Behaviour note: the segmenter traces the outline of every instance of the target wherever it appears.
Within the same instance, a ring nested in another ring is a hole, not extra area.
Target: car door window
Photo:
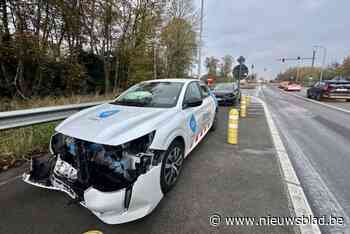
[[[199,86],[201,87],[202,96],[203,98],[207,98],[209,95],[209,88],[208,90],[207,86],[203,85]]]
[[[202,95],[198,84],[196,83],[198,82],[193,82],[189,84],[186,91],[184,100],[183,105],[184,106],[186,105],[184,104],[188,102],[187,101],[194,99],[202,99]]]

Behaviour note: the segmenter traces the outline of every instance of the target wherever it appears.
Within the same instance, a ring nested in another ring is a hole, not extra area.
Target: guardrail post
[[[246,96],[244,96],[241,98],[240,109],[240,117],[244,118],[245,117],[247,116],[247,107]]]
[[[239,113],[237,109],[231,109],[230,113],[229,111],[228,129],[228,143],[234,145],[238,143],[238,127],[239,117]]]

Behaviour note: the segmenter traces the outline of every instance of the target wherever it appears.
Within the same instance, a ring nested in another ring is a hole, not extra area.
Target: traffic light
[[[297,60],[301,60],[301,57],[299,56],[298,55]]]
[[[285,61],[285,58],[282,58],[282,63],[285,63],[286,59]]]

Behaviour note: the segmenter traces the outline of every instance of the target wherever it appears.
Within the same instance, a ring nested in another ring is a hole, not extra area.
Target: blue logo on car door
[[[194,134],[197,130],[197,123],[194,115],[192,114],[189,124],[190,128]]]

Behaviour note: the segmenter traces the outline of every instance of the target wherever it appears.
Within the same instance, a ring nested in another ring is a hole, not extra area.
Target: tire
[[[350,99],[346,99],[346,102],[350,102]]]
[[[212,125],[210,131],[215,131],[217,127],[217,121],[218,111],[216,111],[214,118],[213,124]]]
[[[175,185],[181,172],[182,166],[184,159],[184,146],[182,142],[177,140],[173,141],[175,142],[172,142],[168,149],[165,153],[164,157],[162,161],[160,180],[162,192],[165,194],[169,192]]]
[[[321,94],[317,94],[315,98],[317,101],[321,101]]]
[[[307,92],[307,98],[310,99],[311,99],[311,96],[309,92]]]

